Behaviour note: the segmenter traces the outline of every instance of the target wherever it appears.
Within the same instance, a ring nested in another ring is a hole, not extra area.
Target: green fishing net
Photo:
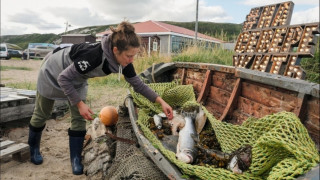
[[[135,103],[139,106],[138,123],[145,135],[154,146],[158,149],[173,163],[178,166],[185,175],[196,176],[202,179],[236,179],[293,179],[307,172],[313,167],[317,165],[320,161],[318,152],[314,143],[309,136],[306,129],[295,114],[288,112],[281,112],[263,117],[258,119],[254,118],[249,118],[241,125],[235,125],[217,120],[213,115],[209,113],[204,106],[203,109],[208,118],[210,129],[214,130],[223,152],[229,153],[248,144],[252,146],[252,161],[249,170],[241,174],[235,174],[228,170],[207,165],[203,166],[187,164],[176,159],[174,152],[167,150],[152,132],[149,127],[149,120],[151,114],[162,112],[161,106],[155,103],[150,102],[146,98],[130,89]],[[196,103],[196,99],[192,85],[179,85],[173,82],[171,83],[154,83],[148,85],[155,91],[169,104],[174,108]]]

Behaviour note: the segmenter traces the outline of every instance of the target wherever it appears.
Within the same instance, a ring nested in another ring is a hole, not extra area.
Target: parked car
[[[53,51],[56,47],[54,44],[44,43],[29,43],[28,48],[23,52],[22,59],[28,59],[28,52],[29,54],[29,59],[40,58],[44,58],[49,52]]]
[[[0,45],[1,49],[0,57],[1,59],[4,58],[7,60],[9,60],[11,58],[8,52],[8,49],[6,44],[4,43]]]
[[[12,58],[13,57],[21,58],[22,56],[22,51],[18,50],[10,49],[8,49],[9,56]]]

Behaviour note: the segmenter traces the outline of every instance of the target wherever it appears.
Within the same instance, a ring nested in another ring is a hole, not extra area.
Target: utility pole
[[[198,8],[199,0],[195,0],[197,1],[196,4],[196,15],[195,30],[195,44],[197,44],[197,39],[198,25]]]
[[[67,22],[63,23],[66,24],[65,33],[65,35],[68,30],[68,27],[72,27],[70,26],[72,25]]]

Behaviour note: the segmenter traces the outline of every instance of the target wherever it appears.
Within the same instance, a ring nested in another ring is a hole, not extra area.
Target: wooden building
[[[90,34],[65,34],[67,35],[62,35],[62,40],[61,44],[65,44],[69,43],[76,44],[86,42],[91,43],[95,43],[96,41],[96,37]]]
[[[169,55],[172,53],[179,53],[182,49],[190,44],[192,44],[195,38],[195,32],[191,30],[185,28],[156,21],[150,21],[142,22],[133,24],[136,33],[141,36],[142,41],[142,45],[145,50],[149,55],[156,51],[163,55]],[[220,40],[204,34],[198,33],[197,37],[198,41],[206,44],[207,45],[221,44],[225,41]],[[101,32],[96,34],[97,41],[101,41],[102,36],[112,33],[110,29],[105,30],[107,31]]]

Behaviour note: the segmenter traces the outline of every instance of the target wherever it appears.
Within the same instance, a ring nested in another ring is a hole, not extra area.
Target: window
[[[152,47],[153,47],[153,51],[157,51],[158,47],[158,43],[155,41],[154,40]]]
[[[192,39],[190,38],[183,37],[177,36],[171,36],[171,48],[172,46],[171,52],[178,53],[180,52],[185,48],[192,43]]]

